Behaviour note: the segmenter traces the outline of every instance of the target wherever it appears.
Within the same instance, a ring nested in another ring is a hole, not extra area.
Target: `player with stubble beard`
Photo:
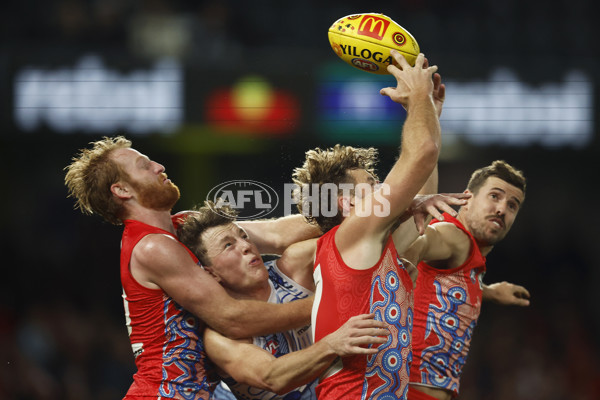
[[[489,165],[474,171],[465,191],[473,196],[460,208],[457,218],[444,213],[444,220],[433,220],[422,235],[408,249],[403,255],[407,261],[417,265],[418,275],[416,281],[413,332],[413,362],[410,373],[409,400],[448,400],[458,396],[461,373],[468,354],[473,333],[480,313],[482,300],[491,300],[501,304],[525,306],[529,305],[529,293],[524,287],[506,282],[484,285],[483,278],[486,268],[486,258],[496,244],[502,240],[510,230],[525,199],[526,181],[523,173],[504,161],[498,160]]]

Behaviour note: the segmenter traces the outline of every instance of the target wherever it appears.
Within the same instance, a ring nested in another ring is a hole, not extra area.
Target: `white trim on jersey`
[[[311,318],[311,326],[313,340],[315,336],[315,333],[317,314],[322,297],[323,288],[322,281],[321,265],[320,264],[315,267],[313,274],[313,278],[315,283],[316,288],[315,292],[315,296],[312,309]],[[343,364],[341,358],[338,357],[322,374],[318,379],[323,379],[333,375],[338,372],[343,368]]]

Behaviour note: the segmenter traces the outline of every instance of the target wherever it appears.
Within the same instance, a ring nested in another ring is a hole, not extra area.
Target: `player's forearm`
[[[394,209],[398,211],[397,215],[409,206],[412,198],[408,199],[403,193],[416,193],[421,190],[432,175],[437,164],[440,148],[439,143],[439,122],[434,114],[433,103],[430,97],[420,102],[410,111],[403,128],[401,153],[399,158],[384,181],[392,187],[402,187],[402,193],[392,191],[390,201]],[[396,202],[395,197],[403,200]],[[411,171],[409,176],[406,171]]]
[[[403,146],[410,146],[414,141],[417,145],[422,141],[427,141],[431,140],[438,148],[441,148],[441,128],[432,97],[423,93],[411,98],[411,102],[403,130]]]
[[[337,356],[330,346],[324,341],[320,341],[307,348],[299,351],[293,352],[273,360],[268,367],[264,370],[263,381],[270,391],[280,394],[285,393],[299,386],[309,383],[315,379],[334,361]]]
[[[299,300],[284,304],[274,304],[261,301],[247,300],[241,300],[225,307],[222,311],[222,318],[210,325],[213,329],[232,339],[238,339],[284,331],[296,328],[310,324],[310,320],[312,307],[313,297]]]
[[[422,187],[434,171],[441,147],[441,129],[438,118],[435,113],[435,108],[431,96],[425,96],[421,94],[414,100],[409,109],[403,130],[402,139],[402,155],[407,156],[416,163],[423,173],[426,173],[425,178],[420,182]]]
[[[487,301],[499,302],[498,301],[498,297],[496,292],[493,287],[489,287],[491,286],[482,283],[482,300]]]
[[[278,238],[277,238],[276,243],[282,251],[291,245],[298,242],[318,237],[322,234],[318,226],[308,223],[304,217],[299,214],[283,217],[278,219],[276,224],[273,228]]]
[[[321,233],[318,227],[307,222],[302,215],[298,214],[271,220],[238,222],[248,232],[251,239],[257,246],[258,250],[264,254],[282,254],[287,247],[294,243],[319,236]]]

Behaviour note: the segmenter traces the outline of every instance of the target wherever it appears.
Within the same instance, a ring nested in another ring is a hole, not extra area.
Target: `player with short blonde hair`
[[[417,193],[433,181],[437,184],[436,166],[441,144],[439,114],[443,97],[443,86],[435,67],[429,67],[422,53],[418,56],[414,68],[397,52],[391,51],[397,64],[387,68],[397,80],[397,88],[383,88],[381,92],[407,108],[407,116],[402,132],[402,142],[400,155],[379,190],[375,190],[376,178],[372,170],[374,151],[369,149],[359,150],[345,146],[308,152],[303,166],[295,171],[294,180],[300,187],[305,186],[347,183],[374,188],[370,192],[362,193],[358,191],[334,196],[336,214],[316,220],[324,231],[337,222],[342,222],[327,231],[317,242],[313,274],[317,290],[313,307],[312,324],[315,342],[334,331],[351,316],[366,313],[375,313],[378,319],[384,320],[392,333],[390,341],[378,347],[377,354],[369,357],[353,356],[341,358],[321,376],[317,390],[318,399],[346,399],[375,398],[385,396],[397,399],[406,399],[411,352],[410,337],[412,326],[412,280],[398,256],[417,235],[417,230],[396,229],[399,219],[412,205]],[[405,241],[392,236],[392,232],[400,232]],[[302,197],[298,201],[304,208]]]
[[[110,223],[118,225],[122,224],[123,203],[111,193],[110,186],[120,180],[129,178],[119,164],[112,162],[109,156],[113,150],[131,148],[131,141],[121,136],[112,138],[106,137],[93,143],[93,147],[89,149],[84,149],[73,159],[73,163],[68,166],[65,181],[69,191],[69,196],[76,199],[76,207],[86,214],[98,214]]]
[[[374,180],[378,179],[375,171],[375,167],[378,161],[378,151],[374,148],[358,148],[350,146],[343,146],[338,144],[329,149],[323,149],[317,148],[306,152],[303,166],[295,169],[293,175],[293,181],[298,187],[296,193],[299,197],[298,209],[306,217],[309,222],[317,224],[324,233],[335,226],[341,224],[343,218],[342,213],[338,213],[333,217],[329,217],[312,209],[314,203],[304,201],[301,188],[305,185],[311,186],[315,183],[317,189],[324,183],[332,183],[339,188],[341,184],[353,184],[357,183],[349,171],[358,169],[366,171]],[[342,190],[338,189],[338,195],[342,195]],[[329,197],[325,197],[326,201],[330,201]],[[324,206],[331,207],[330,203]]]

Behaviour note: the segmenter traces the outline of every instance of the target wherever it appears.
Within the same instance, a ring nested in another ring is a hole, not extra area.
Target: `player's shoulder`
[[[455,259],[463,260],[457,264],[461,264],[468,255],[472,247],[471,238],[467,233],[454,224],[449,222],[443,222],[436,225],[444,242],[452,252],[454,260]]]
[[[445,221],[441,221],[435,223],[428,226],[425,233],[429,237],[435,237],[448,243],[453,243],[457,242],[460,243],[464,241],[468,241],[469,239],[468,235],[454,223]]]
[[[434,223],[429,225],[429,227],[435,229],[439,232],[452,232],[461,231],[461,230],[455,223],[447,221],[438,221]]]
[[[145,236],[137,243],[132,252],[132,257],[141,262],[151,262],[161,257],[167,256],[172,253],[184,250],[174,237],[163,233],[153,233]]]

